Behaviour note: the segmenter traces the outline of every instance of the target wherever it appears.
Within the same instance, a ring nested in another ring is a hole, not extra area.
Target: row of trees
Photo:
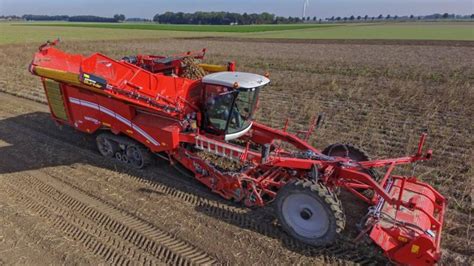
[[[143,18],[135,17],[131,17],[133,18],[126,18],[125,21],[128,22],[149,22],[153,21],[151,19]]]
[[[0,18],[0,20],[21,20],[22,18],[22,17],[15,15],[1,15]]]
[[[49,16],[47,15],[34,15],[29,14],[21,16],[23,17],[21,18],[28,21],[60,21],[83,22],[120,22],[125,20],[126,19],[124,15],[122,14],[117,14],[112,17],[113,18],[95,16],[87,15],[72,16],[62,15]]]
[[[251,13],[253,14],[242,13],[244,14],[225,12],[204,12],[186,13],[180,12],[176,13],[172,12],[167,12],[162,14],[156,14],[153,18],[154,22],[166,24],[197,24],[218,25],[241,24],[239,25],[262,24],[286,24],[306,22],[317,22],[321,23],[323,19],[315,17],[308,17],[304,18],[296,17],[287,17],[277,16],[266,12],[259,14]],[[0,20],[17,20],[40,21],[61,21],[84,22],[120,22],[124,21],[137,22],[149,22],[149,19],[139,18],[132,18],[126,19],[125,15],[121,14],[116,14],[111,18],[87,15],[81,16],[53,15],[55,16],[41,15],[32,15],[28,14],[21,17],[17,16],[0,16]],[[443,14],[435,13],[435,14],[424,16],[413,16],[383,15],[369,17],[368,15],[362,16],[337,17],[333,16],[323,20],[329,22],[366,21],[397,20],[418,20],[461,19],[474,19],[474,14],[468,15],[458,15],[445,13]]]
[[[225,12],[200,12],[190,13],[176,12],[178,13],[170,12],[166,12],[162,14],[156,14],[153,19],[154,23],[155,22],[166,24],[193,24],[216,25],[228,25],[234,23],[247,25],[248,24],[269,24],[274,23],[276,18],[274,14],[266,13],[266,12],[259,14],[250,14],[244,13],[244,14]]]
[[[474,14],[470,15],[464,15],[466,16],[445,13],[443,14],[436,14],[424,16],[416,16],[412,15],[408,16],[402,16],[400,17],[397,15],[392,16],[389,14],[385,16],[381,14],[376,17],[370,17],[367,15],[354,17],[356,16],[344,17],[337,17],[333,16],[324,20],[328,21],[341,21],[341,20],[345,21],[349,20],[350,21],[354,21],[354,20],[358,21],[365,20],[363,21],[374,20],[420,20],[424,19],[428,20],[433,19],[474,19]],[[309,17],[306,19],[308,20],[311,18]]]
[[[244,25],[253,24],[276,24],[308,22],[322,22],[322,18],[312,17],[306,17],[302,18],[298,17],[283,17],[268,13],[255,14],[220,12],[204,12],[186,13],[180,12],[176,13],[172,12],[167,12],[162,14],[156,14],[153,19],[154,22],[166,24],[210,24],[217,25],[240,24]],[[368,15],[360,16],[339,17],[333,16],[323,20],[331,22],[338,21],[363,21],[386,20],[420,20],[424,19],[428,20],[433,19],[474,19],[474,14],[470,15],[458,15],[445,13],[443,14],[435,14],[424,16],[416,16],[412,15],[408,16],[388,15],[382,15],[369,17]]]
[[[376,20],[388,20],[392,19],[393,20],[397,20],[399,17],[396,15],[392,17],[391,15],[383,16],[384,15],[380,15],[377,17],[373,17],[375,16],[370,17],[367,15],[363,16],[358,16],[356,17],[352,15],[353,16],[348,17],[344,17],[336,16],[338,17],[333,16],[329,18],[326,18],[327,21],[341,21],[341,20],[345,21],[349,20],[352,21],[356,20],[358,21],[365,20],[363,21]],[[412,19],[415,17],[412,15],[409,17]],[[421,19],[420,15],[417,19]]]

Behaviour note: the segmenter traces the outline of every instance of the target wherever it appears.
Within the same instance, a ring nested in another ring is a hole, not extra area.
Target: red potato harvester
[[[156,154],[167,158],[171,164],[180,165],[193,173],[196,179],[226,199],[243,202],[247,206],[262,206],[274,202],[279,223],[288,234],[307,244],[317,246],[332,244],[345,226],[345,215],[336,192],[341,187],[370,205],[368,213],[363,219],[362,235],[367,234],[383,251],[391,261],[406,265],[433,265],[441,258],[440,245],[446,201],[434,188],[414,177],[392,175],[395,166],[431,159],[432,151],[422,154],[426,135],[422,135],[415,155],[391,159],[369,160],[362,151],[351,145],[334,144],[321,151],[306,142],[321,120],[318,116],[308,130],[296,135],[287,132],[288,122],[284,129],[275,129],[253,121],[259,93],[270,81],[267,77],[250,73],[236,72],[234,62],[224,66],[203,64],[197,65],[207,73],[204,77],[193,79],[184,77],[184,59],[204,59],[205,50],[170,56],[158,56],[138,55],[115,60],[98,53],[87,57],[63,52],[55,47],[56,41],[42,45],[31,63],[30,72],[41,77],[53,119],[59,124],[71,126],[80,131],[96,135],[98,149],[103,156],[117,159],[134,167],[144,168]],[[212,161],[199,156],[201,152],[240,164],[240,168],[232,170],[217,167]],[[384,174],[376,174],[376,169]]]

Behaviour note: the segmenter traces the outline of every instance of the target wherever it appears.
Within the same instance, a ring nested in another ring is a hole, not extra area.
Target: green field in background
[[[384,23],[346,24],[282,25],[221,26],[179,25],[142,24],[128,23],[68,23],[62,22],[39,23],[31,22],[17,23],[0,22],[0,44],[42,42],[60,37],[65,40],[71,41],[82,40],[107,40],[130,39],[174,38],[185,37],[229,37],[252,38],[313,39],[377,39],[400,40],[455,40],[474,41],[474,22],[436,22],[414,23]]]
[[[274,31],[291,30],[333,27],[339,26],[339,24],[291,24],[259,25],[233,25],[235,26],[227,25],[185,25],[163,24],[145,23],[147,24],[137,23],[80,23],[68,22],[66,23],[31,23],[11,24],[14,26],[50,26],[52,25],[60,27],[72,27],[93,28],[116,29],[148,30],[169,31],[207,32],[221,32],[238,33],[261,32]]]
[[[93,28],[75,27],[58,27],[53,23],[48,26],[33,26],[29,23],[25,23],[24,26],[13,26],[8,23],[0,23],[0,44],[5,44],[14,43],[18,44],[25,43],[40,43],[58,38],[58,37],[66,41],[97,40],[109,40],[132,39],[143,39],[187,37],[225,36],[227,33],[190,32],[182,31],[160,31],[121,29]]]
[[[371,39],[404,40],[455,40],[474,41],[474,23],[463,23],[455,22],[451,23],[437,22],[430,23],[398,23],[376,24],[349,24],[339,27],[315,29],[303,29],[281,32],[264,32],[254,36],[264,38],[280,38],[303,39]]]

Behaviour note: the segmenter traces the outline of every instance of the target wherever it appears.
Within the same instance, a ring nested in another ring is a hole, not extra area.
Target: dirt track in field
[[[363,255],[365,251],[348,244],[345,238],[353,237],[354,225],[349,227],[338,245],[323,249],[308,248],[286,236],[275,223],[271,208],[250,210],[222,200],[197,183],[161,162],[144,171],[132,170],[100,157],[95,150],[93,138],[67,129],[59,130],[50,119],[46,105],[0,93],[0,265],[18,262],[25,264],[96,263],[104,262],[115,263],[131,261],[156,263],[201,262],[270,264],[367,262],[373,260]],[[292,118],[290,125],[292,131],[305,128],[313,115],[323,111],[327,120],[311,140],[319,148],[337,141],[349,141],[365,148],[374,158],[400,156],[413,153],[419,134],[428,130],[428,146],[434,149],[434,160],[417,166],[416,174],[433,185],[448,197],[450,203],[442,242],[445,264],[472,264],[472,204],[474,95],[473,91],[472,44],[393,43],[289,42],[250,42],[238,40],[193,39],[189,40],[157,40],[65,43],[61,47],[76,53],[102,52],[114,57],[137,53],[170,53],[208,47],[210,63],[220,63],[236,58],[239,69],[259,73],[270,70],[272,83],[262,94],[258,120],[280,128],[287,116]],[[31,76],[26,70],[36,45],[2,46],[0,53],[0,73],[0,90],[36,101],[45,101],[37,78]],[[356,202],[345,209],[352,221],[364,214],[364,206]]]

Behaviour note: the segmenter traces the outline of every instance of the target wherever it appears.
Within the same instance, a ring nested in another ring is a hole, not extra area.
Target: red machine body
[[[154,153],[164,153],[173,164],[179,163],[194,173],[197,179],[224,198],[243,202],[248,206],[262,206],[274,200],[281,189],[292,180],[309,179],[322,184],[331,191],[339,187],[346,189],[371,206],[365,222],[367,233],[392,261],[408,265],[432,265],[441,259],[440,244],[446,201],[435,189],[413,177],[396,176],[391,173],[397,165],[426,160],[431,157],[431,151],[421,154],[426,135],[421,138],[417,153],[413,156],[391,159],[357,162],[347,157],[327,156],[297,136],[289,133],[284,129],[274,129],[253,121],[245,132],[237,138],[240,142],[227,141],[225,136],[205,129],[206,90],[219,84],[206,84],[204,79],[194,80],[180,77],[182,60],[185,56],[203,59],[205,51],[169,57],[157,56],[140,56],[135,59],[117,61],[100,54],[87,57],[69,54],[57,49],[52,45],[41,46],[30,67],[30,71],[42,78],[53,118],[57,123],[69,125],[88,134],[106,130],[116,135],[126,136],[141,143]],[[242,163],[246,166],[238,172],[222,171],[206,160],[196,155],[196,151],[204,151]],[[383,177],[376,181],[366,169],[384,169]],[[234,88],[224,87],[224,93],[231,93],[239,86],[236,82]],[[313,130],[312,126],[308,131],[302,132],[306,140]],[[360,190],[373,190],[373,196],[369,197]],[[259,151],[253,146],[270,147]],[[235,68],[234,64],[224,67],[231,70]],[[294,149],[284,149],[288,144]],[[211,69],[222,69],[214,65]]]

